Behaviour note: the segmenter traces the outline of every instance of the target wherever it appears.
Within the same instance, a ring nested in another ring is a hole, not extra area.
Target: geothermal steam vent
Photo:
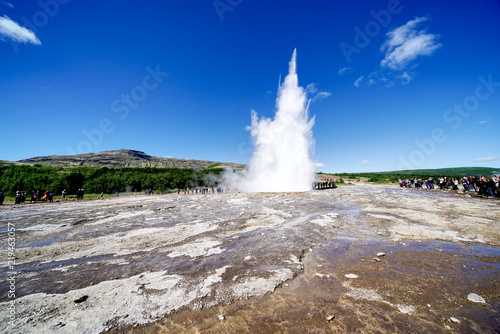
[[[252,119],[251,126],[247,127],[251,132],[255,147],[253,155],[246,169],[239,173],[226,173],[225,177],[227,182],[236,190],[247,192],[272,192],[307,191],[311,189],[314,178],[315,165],[311,158],[314,145],[312,130],[315,118],[309,119],[306,103],[306,94],[303,88],[298,85],[298,77],[296,71],[296,51],[295,49],[289,64],[289,72],[279,88],[276,101],[277,110],[273,120],[264,117],[259,120],[256,112],[252,110]]]

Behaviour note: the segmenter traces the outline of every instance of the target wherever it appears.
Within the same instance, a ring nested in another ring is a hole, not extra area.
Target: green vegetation
[[[25,190],[29,193],[33,190],[50,190],[60,195],[64,188],[71,194],[75,194],[78,189],[83,188],[87,194],[94,193],[99,195],[102,191],[106,194],[129,192],[135,190],[152,189],[156,192],[167,192],[172,189],[205,185],[206,186],[214,186],[218,176],[224,170],[220,169],[202,169],[198,170],[177,168],[109,168],[105,167],[97,168],[93,167],[67,168],[33,165],[9,165],[0,167],[0,189],[4,190],[7,196],[13,196],[17,190]]]
[[[460,177],[469,176],[480,176],[482,175],[491,176],[496,173],[500,173],[500,168],[480,167],[461,167],[457,168],[452,168],[430,169],[422,169],[410,170],[387,172],[382,173],[398,174],[405,175],[408,177],[413,177],[415,174],[429,177],[440,176]]]
[[[68,168],[34,165],[19,165],[9,164],[0,166],[0,188],[6,192],[7,197],[14,196],[17,190],[25,190],[29,193],[33,190],[50,190],[59,196],[64,188],[71,194],[75,194],[78,188],[83,188],[87,194],[98,194],[102,192],[109,194],[138,191],[151,188],[158,194],[179,188],[187,188],[197,186],[216,186],[217,178],[224,170],[220,168],[214,168],[218,164],[213,165],[206,169],[172,168],[126,168],[90,167]],[[500,174],[500,169],[479,167],[469,167],[465,168],[454,168],[419,170],[397,171],[373,173],[347,173],[329,174],[341,177],[337,184],[343,184],[345,179],[356,180],[360,178],[367,178],[369,182],[380,183],[396,182],[400,179],[412,177],[427,179],[431,177],[436,178],[442,176],[456,177],[473,176]]]
[[[424,179],[428,179],[429,177],[438,178],[443,176],[452,177],[477,176],[486,175],[488,178],[495,174],[500,174],[500,168],[476,167],[464,167],[460,168],[425,169],[382,172],[370,173],[341,173],[329,174],[331,175],[338,176],[344,179],[348,179],[355,180],[361,178],[367,178],[368,182],[381,183],[398,182],[399,179],[413,178]]]
[[[217,163],[213,164],[207,167],[210,169],[210,168],[214,168],[220,166],[220,163]]]

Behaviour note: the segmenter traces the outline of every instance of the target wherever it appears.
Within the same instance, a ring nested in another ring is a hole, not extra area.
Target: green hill
[[[436,178],[444,176],[450,177],[479,176],[485,175],[486,177],[490,178],[494,175],[500,175],[500,168],[482,167],[460,167],[456,168],[426,169],[405,170],[377,172],[355,173],[322,173],[325,174],[334,175],[346,179],[352,179],[367,178],[372,182],[386,182],[388,181],[395,182],[399,179],[414,178],[426,179],[430,177]]]
[[[237,163],[225,162],[227,163],[210,161],[187,159],[165,158],[152,156],[140,151],[134,150],[122,149],[113,151],[106,151],[95,153],[90,153],[75,155],[58,155],[37,157],[21,160],[16,162],[0,161],[0,165],[9,165],[13,164],[22,165],[39,165],[68,168],[85,167],[132,168],[143,168],[147,167],[160,168],[222,168],[226,167],[239,168],[245,167]]]
[[[399,171],[383,172],[381,173],[395,174],[408,175],[410,176],[416,174],[421,175],[438,176],[461,176],[459,177],[468,176],[480,176],[484,175],[490,177],[493,175],[500,174],[500,168],[480,167],[460,167],[456,168],[452,168],[430,169],[423,169],[409,170]]]

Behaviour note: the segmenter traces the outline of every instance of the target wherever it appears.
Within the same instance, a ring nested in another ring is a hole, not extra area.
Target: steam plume
[[[259,119],[256,112],[252,110],[251,121],[251,126],[247,127],[251,132],[254,142],[255,150],[251,159],[245,170],[240,173],[225,173],[224,177],[226,182],[235,190],[247,192],[272,192],[307,191],[311,189],[314,178],[315,165],[311,159],[311,155],[314,147],[314,142],[312,134],[312,128],[314,124],[314,118],[309,119],[306,103],[306,93],[303,88],[298,85],[298,77],[296,71],[296,51],[295,49],[289,64],[289,73],[279,88],[276,101],[276,114],[273,120],[266,118]]]

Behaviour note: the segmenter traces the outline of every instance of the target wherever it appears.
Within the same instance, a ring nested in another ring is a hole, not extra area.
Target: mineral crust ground
[[[500,333],[500,203],[498,199],[467,197],[460,193],[360,184],[334,189],[296,193],[238,193],[117,197],[106,200],[0,206],[2,260],[0,274],[3,283],[0,288],[0,332],[8,333],[373,333]],[[14,259],[9,256],[9,237],[15,238]]]

